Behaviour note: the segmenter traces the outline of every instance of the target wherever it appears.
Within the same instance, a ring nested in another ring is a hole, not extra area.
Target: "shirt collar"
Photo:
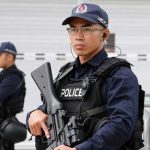
[[[93,66],[99,66],[108,56],[104,48],[103,49],[98,52],[100,53],[98,53],[91,59],[89,61],[83,64],[89,64]],[[75,61],[75,65],[78,69],[79,66],[81,66],[79,59],[79,57],[77,57],[77,59]]]
[[[4,69],[1,71],[0,72],[0,76],[2,76],[6,73],[17,68],[15,64],[6,69]]]
[[[4,71],[12,70],[17,68],[15,64],[13,64],[13,65],[7,68],[8,69],[4,69],[0,72],[6,72]]]

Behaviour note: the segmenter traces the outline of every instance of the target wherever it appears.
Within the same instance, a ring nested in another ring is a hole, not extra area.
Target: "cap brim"
[[[14,55],[17,55],[17,52],[12,51],[8,49],[6,49],[2,52],[7,52]]]
[[[75,16],[71,16],[65,19],[62,23],[62,25],[66,25],[70,23],[72,19],[77,18],[81,18],[90,22],[94,23],[98,23],[98,22],[90,18],[85,16],[80,16],[82,15],[78,16],[80,15],[73,15]]]

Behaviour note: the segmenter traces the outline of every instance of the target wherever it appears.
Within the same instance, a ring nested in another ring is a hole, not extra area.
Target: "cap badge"
[[[86,13],[87,11],[87,6],[82,4],[77,7],[75,12],[76,14],[81,13]]]
[[[102,24],[106,24],[106,21],[102,18],[98,16],[98,18],[97,18]]]

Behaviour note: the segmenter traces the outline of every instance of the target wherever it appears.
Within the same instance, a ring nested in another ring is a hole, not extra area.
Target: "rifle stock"
[[[41,93],[44,98],[46,105],[48,117],[47,125],[50,131],[51,137],[52,138],[48,140],[48,145],[50,146],[46,149],[49,150],[51,150],[60,145],[63,144],[70,146],[77,142],[78,142],[77,133],[77,127],[75,119],[75,116],[72,117],[66,125],[65,124],[63,118],[65,115],[66,110],[63,110],[62,104],[58,99],[55,93],[54,87],[53,84],[53,79],[52,75],[51,66],[49,62],[47,62],[32,72],[31,75],[36,84],[40,90]]]
[[[59,109],[62,109],[62,105],[57,98],[54,90],[53,83],[53,79],[52,75],[51,66],[49,62],[44,63],[42,66],[41,66],[32,72],[31,75],[36,84],[40,90],[40,91],[44,97],[46,101],[47,105],[47,113],[50,114],[57,113],[55,112]]]

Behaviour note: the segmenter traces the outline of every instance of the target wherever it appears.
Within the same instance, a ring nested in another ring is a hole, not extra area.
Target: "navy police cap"
[[[99,24],[106,28],[108,27],[108,16],[106,12],[99,6],[95,4],[83,3],[79,5],[74,8],[73,8],[71,16],[65,19],[62,23],[62,25],[64,25],[69,24],[72,19],[78,17],[84,19],[93,23]]]
[[[7,52],[12,54],[15,55],[17,54],[17,52],[16,48],[13,43],[9,42],[3,42],[1,43],[0,44],[0,53]]]

